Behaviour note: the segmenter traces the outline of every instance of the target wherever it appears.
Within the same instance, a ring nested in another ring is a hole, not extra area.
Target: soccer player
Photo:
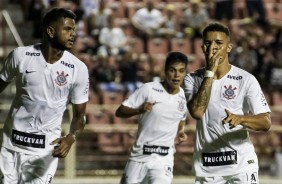
[[[57,169],[58,159],[66,157],[76,139],[76,134],[83,130],[85,123],[84,119],[89,86],[88,71],[86,65],[68,51],[73,46],[75,38],[75,14],[68,10],[61,8],[55,8],[47,12],[43,20],[43,42],[30,46],[16,48],[9,54],[0,73],[0,93],[14,78],[16,82],[16,94],[11,106],[9,113],[4,125],[3,136],[3,144],[1,148],[0,160],[1,178],[0,183],[9,184],[45,184],[50,183]],[[69,132],[66,132],[66,136],[61,137],[61,125],[64,112],[69,101],[72,103],[73,118],[72,118]]]
[[[186,74],[186,70],[188,59],[183,53],[177,52],[172,52],[167,55],[165,66],[165,79],[162,81],[149,82],[144,84],[129,96],[119,107],[116,111],[116,116],[126,118],[137,115],[139,116],[139,123],[136,141],[133,145],[129,159],[126,165],[124,174],[121,180],[121,184],[136,184],[140,183],[145,184],[170,184],[173,177],[173,171],[175,147],[174,147],[176,135],[179,143],[187,139],[187,137],[184,131],[186,118],[188,110],[186,106],[186,101],[183,89],[180,87]]]
[[[258,172],[258,159],[254,147],[249,138],[248,129],[255,131],[268,131],[271,125],[270,110],[260,86],[258,82],[254,76],[244,70],[229,64],[228,55],[232,48],[232,44],[230,41],[230,33],[228,28],[222,24],[218,23],[210,23],[203,31],[202,49],[206,59],[206,66],[187,75],[184,80],[186,97],[188,102],[188,109],[192,117],[197,119],[196,132],[196,140],[194,156],[194,169],[196,177],[195,184],[224,184],[231,183],[229,184],[241,183],[239,184],[259,183]]]

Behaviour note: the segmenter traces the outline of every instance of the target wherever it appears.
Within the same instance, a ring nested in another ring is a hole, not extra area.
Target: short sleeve
[[[3,67],[0,72],[0,78],[4,81],[9,82],[13,80],[16,75],[17,71],[18,59],[17,59],[15,50],[11,52],[7,57],[4,63]]]
[[[143,84],[143,85],[132,93],[122,104],[125,106],[132,108],[137,108],[141,106],[143,104],[148,101],[150,92],[150,86],[147,84]]]
[[[87,69],[86,66],[77,74],[76,78],[72,92],[71,97],[71,102],[74,104],[79,104],[84,103],[88,101],[89,91],[89,74]]]
[[[190,101],[193,95],[193,94],[197,93],[198,89],[195,83],[195,81],[191,74],[187,74],[185,78],[184,79],[184,90],[187,101]]]
[[[267,112],[271,112],[265,97],[261,88],[257,80],[252,76],[248,82],[249,82],[247,92],[246,96],[247,102],[245,105],[248,105],[252,113],[255,114],[263,113]]]

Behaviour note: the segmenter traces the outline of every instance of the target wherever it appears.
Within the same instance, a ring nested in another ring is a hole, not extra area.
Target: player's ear
[[[228,53],[231,52],[233,45],[232,43],[229,43],[227,47],[227,51]]]
[[[49,37],[52,38],[54,37],[55,30],[54,29],[52,26],[48,26],[46,29],[48,30],[46,30]]]
[[[204,53],[205,53],[205,49],[203,44],[202,43],[201,48],[203,52]]]

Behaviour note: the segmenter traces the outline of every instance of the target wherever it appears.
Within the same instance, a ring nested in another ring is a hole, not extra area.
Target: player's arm
[[[74,104],[72,105],[73,113],[73,118],[71,122],[69,134],[67,134],[75,139],[77,135],[81,133],[83,130],[85,126],[85,118],[86,106],[87,102],[80,104]]]
[[[143,105],[137,108],[132,108],[122,105],[119,106],[115,113],[116,116],[119,117],[123,118],[127,118],[144,113],[146,112],[150,112],[152,110],[153,106],[156,103],[145,102]]]
[[[249,129],[256,131],[267,131],[270,129],[271,125],[271,120],[270,113],[271,111],[269,107],[262,91],[258,82],[254,76],[252,76],[245,82],[249,82],[246,85],[248,90],[247,90],[245,94],[247,103],[243,103],[243,109],[245,114],[242,115],[238,114],[240,115],[235,114],[228,109],[225,109],[227,115],[225,119],[225,123],[229,123],[230,127],[231,128],[235,127],[240,124],[241,125]]]
[[[85,118],[86,103],[82,103],[84,104],[73,104],[72,106],[73,112],[73,116],[70,127],[69,133],[65,136],[57,139],[50,144],[58,144],[57,148],[56,146],[53,152],[53,156],[56,157],[62,158],[66,157],[68,153],[71,148],[72,144],[76,141],[76,136],[83,131],[85,124]]]
[[[79,73],[80,72],[84,73],[82,74],[77,76],[76,80],[74,83],[74,87],[72,90],[71,103],[72,101],[72,112],[73,116],[71,121],[69,133],[67,136],[73,137],[75,141],[76,135],[77,135],[82,132],[85,126],[86,121],[85,117],[86,111],[87,102],[89,98],[89,73],[88,69],[85,65],[81,66]]]
[[[16,55],[14,49],[8,56],[4,63],[3,68],[1,70],[1,76],[3,77],[0,77],[0,93],[2,93],[10,83],[16,75],[17,60],[15,56]]]
[[[187,134],[186,136],[185,129],[186,122],[187,121],[184,120],[180,121],[178,128],[178,132],[177,137],[178,144],[179,144],[186,140],[187,138]]]
[[[0,77],[0,94],[3,90],[4,92],[4,90],[9,84],[9,82],[7,82],[3,81]]]
[[[122,105],[121,104],[115,112],[115,116],[117,117],[124,118],[128,118],[136,115],[141,114],[141,112],[139,108],[132,108]]]
[[[211,91],[213,79],[212,77],[205,77],[197,93],[192,96],[191,100],[188,101],[188,105],[187,105],[191,116],[196,119],[201,119],[206,110],[208,103],[209,103]]]
[[[226,109],[227,116],[224,121],[224,122],[229,124],[231,129],[232,128],[233,128],[240,124],[241,125],[248,128],[252,130],[259,131],[267,131],[269,130],[271,126],[271,122],[270,113],[262,113],[255,115],[237,115],[232,113]]]
[[[211,93],[212,85],[215,73],[216,73],[219,63],[222,59],[222,55],[226,54],[221,52],[223,52],[222,47],[220,47],[214,54],[213,51],[215,46],[213,43],[209,42],[204,42],[203,47],[204,52],[206,56],[206,70],[204,76],[204,78],[199,89],[197,93],[193,95],[192,99],[188,102],[188,108],[190,113],[193,118],[197,119],[201,119],[206,110],[207,107],[209,102]]]

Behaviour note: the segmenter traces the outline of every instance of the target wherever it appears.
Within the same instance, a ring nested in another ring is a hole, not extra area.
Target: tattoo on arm
[[[191,102],[190,106],[191,105],[190,109],[194,111],[200,111],[204,112],[205,111],[210,99],[212,83],[213,79],[211,78],[205,78],[202,83],[199,90],[192,99]]]

